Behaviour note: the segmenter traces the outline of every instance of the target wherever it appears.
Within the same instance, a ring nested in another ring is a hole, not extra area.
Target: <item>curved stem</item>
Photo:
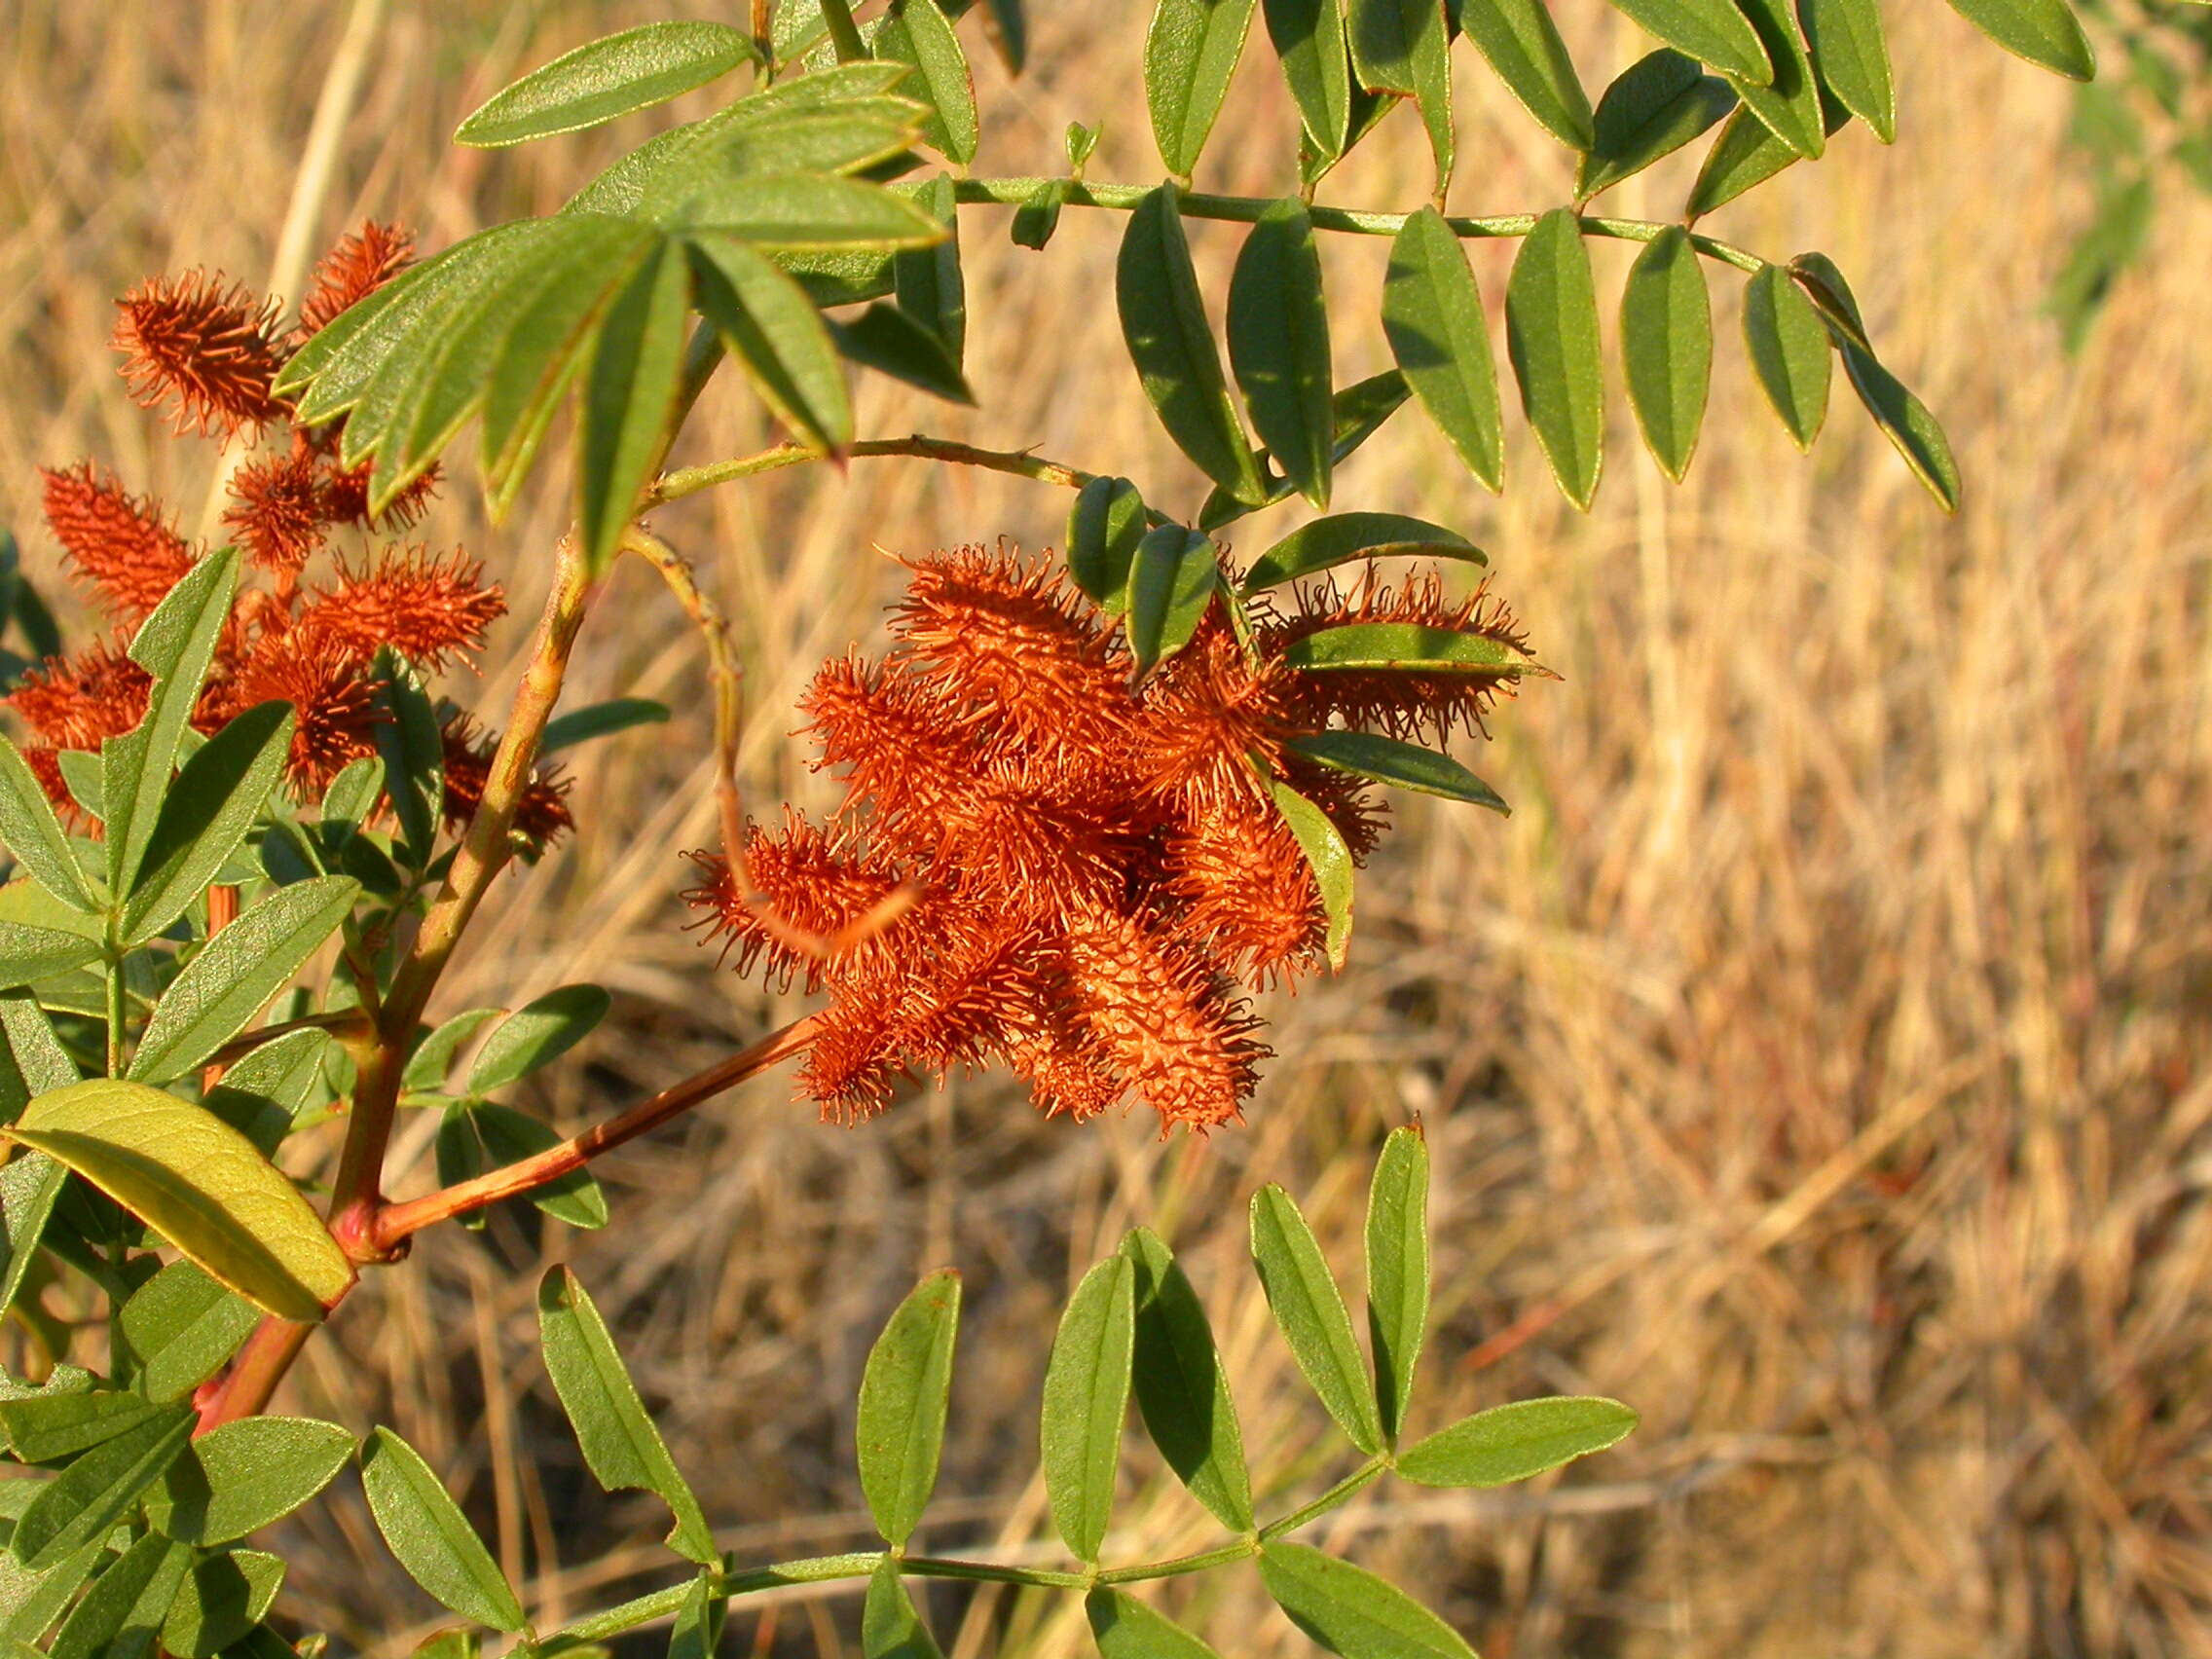
[[[1257,1539],[1261,1544],[1288,1534],[1342,1504],[1380,1476],[1388,1465],[1384,1457],[1379,1454],[1309,1503],[1259,1530]]]
[[[1056,183],[1064,190],[1065,203],[1126,211],[1134,209],[1156,187],[1031,177],[954,180],[956,202],[1022,205],[1044,185]],[[1183,217],[1252,223],[1277,199],[1184,192],[1176,203]],[[1394,236],[1412,215],[1347,209],[1315,204],[1308,208],[1314,229],[1358,235]],[[1484,217],[1447,216],[1446,223],[1458,237],[1471,240],[1524,238],[1533,230],[1540,215],[1524,213]],[[1672,226],[1662,222],[1580,214],[1579,223],[1585,236],[1647,242],[1655,240]],[[1694,232],[1690,241],[1702,254],[1748,273],[1755,273],[1766,263],[1747,250]]]
[[[387,1256],[415,1233],[429,1225],[541,1187],[585,1166],[591,1160],[649,1130],[802,1051],[816,1036],[816,1019],[812,1015],[787,1026],[738,1053],[652,1096],[616,1117],[532,1157],[412,1200],[385,1205],[376,1216],[366,1240],[376,1253]]]
[[[1078,491],[1098,476],[1027,451],[999,451],[916,433],[903,438],[860,440],[850,447],[846,456],[857,459],[900,457],[919,458],[993,470]],[[826,459],[822,452],[787,443],[750,456],[685,468],[663,475],[646,495],[650,503],[666,503],[726,482]]]

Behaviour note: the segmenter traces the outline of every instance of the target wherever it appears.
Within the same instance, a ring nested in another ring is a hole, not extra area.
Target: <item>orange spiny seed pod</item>
[[[1142,917],[1098,906],[1081,905],[1070,915],[1062,944],[1067,981],[1085,1032],[1092,1039],[1092,1062],[1124,1077],[1140,1097],[1161,1115],[1163,1130],[1179,1124],[1199,1130],[1239,1121],[1242,1101],[1254,1088],[1256,1063],[1268,1051],[1249,1036],[1258,1023],[1200,957],[1160,933]]]
[[[149,613],[194,565],[194,554],[187,542],[160,518],[156,502],[129,496],[113,477],[98,477],[90,461],[62,470],[42,469],[44,512],[50,527],[66,553],[72,572],[94,588],[117,617],[133,621]]]
[[[480,807],[498,739],[481,731],[472,717],[458,714],[443,727],[444,776],[442,818],[449,831],[459,833],[471,822]],[[533,848],[541,851],[562,833],[573,830],[574,819],[566,798],[571,785],[559,764],[539,764],[524,790],[511,830]]]
[[[1161,666],[1145,685],[1131,748],[1134,768],[1146,793],[1198,807],[1251,790],[1253,756],[1274,766],[1286,728],[1285,671],[1249,659],[1215,603],[1185,650]]]
[[[176,400],[174,429],[229,434],[280,418],[286,410],[270,390],[282,357],[274,334],[276,303],[256,299],[242,283],[224,288],[224,277],[197,272],[143,282],[118,302],[119,315],[111,344],[128,357],[122,370],[138,401],[150,409],[166,397]]]
[[[319,331],[342,313],[384,284],[412,262],[416,244],[412,233],[398,225],[367,221],[357,230],[343,237],[317,263],[308,296],[301,304],[297,333],[302,340]]]
[[[1033,1103],[1047,1118],[1063,1115],[1078,1123],[1099,1115],[1118,1102],[1127,1088],[1124,1081],[1098,1066],[1088,1047],[1061,1021],[1052,1020],[1033,1034],[1009,1045],[1005,1054],[1011,1070],[1030,1083]]]
[[[1317,729],[1335,719],[1350,726],[1404,739],[1428,738],[1441,744],[1458,727],[1487,735],[1483,715],[1501,696],[1514,695],[1517,681],[1497,673],[1408,673],[1391,671],[1333,670],[1293,674],[1291,692],[1303,723]],[[1300,586],[1291,615],[1261,630],[1263,651],[1275,656],[1292,643],[1330,628],[1362,623],[1403,623],[1490,639],[1526,655],[1529,640],[1508,607],[1483,585],[1465,599],[1449,598],[1440,571],[1423,570],[1395,588],[1381,586],[1347,601],[1329,579]]]
[[[368,487],[374,464],[373,458],[350,468],[339,468],[333,460],[326,464],[322,510],[326,519],[333,524],[350,524],[389,532],[405,531],[421,518],[436,493],[442,474],[436,463],[399,492],[382,513],[371,519],[368,509]]]
[[[921,681],[979,709],[1024,743],[1058,752],[1093,751],[1124,740],[1131,716],[1124,690],[1129,659],[1110,643],[1095,613],[1046,560],[1027,564],[973,545],[908,565],[913,574],[891,627]]]
[[[1202,808],[1189,823],[1168,831],[1164,851],[1168,889],[1183,903],[1182,927],[1243,978],[1262,987],[1315,963],[1324,937],[1325,918],[1310,865],[1284,820],[1271,805],[1247,796]]]
[[[59,750],[96,750],[105,739],[132,730],[145,715],[152,678],[126,653],[121,636],[111,641],[95,641],[69,656],[52,658],[23,675],[16,690],[5,699],[44,744]]]
[[[340,563],[336,586],[315,590],[295,623],[295,634],[328,646],[352,663],[365,664],[386,645],[413,663],[435,670],[443,667],[449,653],[468,657],[482,645],[485,631],[506,610],[499,588],[482,582],[482,567],[460,550],[432,558],[424,547],[387,548],[370,565],[357,569]]]
[[[857,924],[899,884],[899,874],[887,862],[867,851],[850,828],[821,828],[789,808],[778,831],[754,823],[747,827],[746,861],[757,896],[756,902],[801,933],[829,939]],[[701,851],[686,855],[701,872],[703,883],[682,895],[686,903],[705,913],[711,937],[725,937],[724,950],[735,948],[738,972],[749,975],[756,961],[766,960],[769,977],[786,987],[799,976],[810,992],[819,987],[826,964],[771,931],[738,892],[727,864],[719,854]],[[861,951],[883,949],[879,935],[857,947]],[[913,921],[910,915],[892,925],[893,931]]]
[[[297,445],[289,455],[249,460],[236,471],[228,487],[235,503],[223,513],[223,520],[255,565],[280,576],[296,575],[323,540],[327,517],[320,472],[313,456]]]
[[[375,732],[384,718],[375,703],[376,684],[361,676],[355,663],[324,645],[301,638],[296,630],[263,635],[230,680],[203,699],[200,716],[211,726],[267,701],[282,701],[293,705],[296,722],[285,770],[286,785],[297,799],[318,797],[346,765],[376,754]]]

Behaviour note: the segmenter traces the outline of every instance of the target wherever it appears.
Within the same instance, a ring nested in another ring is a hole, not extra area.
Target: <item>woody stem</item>
[[[385,1205],[376,1216],[370,1241],[380,1253],[387,1253],[423,1228],[546,1185],[585,1166],[589,1161],[803,1051],[817,1035],[817,1019],[812,1015],[780,1029],[755,1045],[541,1153],[412,1200]]]

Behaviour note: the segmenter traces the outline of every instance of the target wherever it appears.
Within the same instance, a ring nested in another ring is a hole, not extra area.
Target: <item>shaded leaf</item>
[[[611,564],[634,514],[639,495],[666,452],[682,372],[690,296],[689,271],[682,249],[671,244],[650,255],[609,306],[596,341],[582,389],[579,415],[578,519],[587,565],[597,574]]]
[[[1587,152],[1595,141],[1592,111],[1570,57],[1543,0],[1460,0],[1457,21],[1515,97],[1547,131],[1570,148]]]
[[[936,1484],[944,1427],[961,1296],[961,1278],[948,1269],[927,1275],[902,1303],[871,1348],[864,1372],[857,1408],[856,1429],[859,1474],[866,1500],[880,1534],[892,1545],[903,1545],[917,1525]]]
[[[506,1018],[487,1039],[470,1071],[467,1091],[478,1096],[489,1094],[552,1062],[595,1029],[610,1008],[610,993],[597,984],[579,983],[561,986],[540,996]]]
[[[1801,158],[1749,110],[1740,108],[1723,125],[1693,184],[1683,216],[1692,220],[1722,205],[1796,163]],[[1846,107],[1824,94],[1824,129],[1829,137],[1852,118]]]
[[[274,1602],[285,1572],[285,1564],[275,1555],[249,1550],[230,1550],[196,1557],[161,1628],[161,1645],[177,1659],[212,1659],[250,1638]]]
[[[1187,180],[1199,158],[1240,56],[1253,11],[1253,0],[1156,0],[1144,51],[1144,76],[1147,101],[1157,146],[1169,174]]]
[[[898,1562],[887,1554],[869,1577],[862,1619],[861,1642],[864,1659],[940,1659],[940,1649],[922,1621],[903,1582]]]
[[[1798,0],[1797,13],[1820,79],[1842,106],[1867,123],[1883,144],[1895,142],[1896,135],[1895,94],[1890,59],[1877,0]]]
[[[236,1540],[293,1512],[322,1491],[354,1455],[353,1437],[337,1424],[304,1419],[256,1417],[224,1423],[197,1439],[167,1469],[159,1488],[146,1496],[147,1522],[158,1530],[183,1543],[208,1547]]]
[[[352,1283],[354,1270],[297,1190],[238,1132],[206,1111],[138,1083],[99,1077],[40,1095],[9,1133],[68,1166],[134,1213],[218,1280],[280,1318],[316,1322]]]
[[[492,1168],[505,1166],[563,1145],[563,1137],[548,1124],[504,1106],[479,1105],[469,1113]],[[532,1188],[522,1196],[544,1213],[568,1225],[592,1231],[607,1226],[610,1214],[605,1194],[588,1168],[579,1168]]]
[[[1395,367],[1338,390],[1332,401],[1335,437],[1333,463],[1340,465],[1377,431],[1409,397],[1405,378]],[[1286,479],[1265,478],[1266,499],[1255,503],[1242,502],[1219,486],[1210,492],[1199,513],[1198,528],[1209,533],[1260,507],[1281,501],[1295,492]]]
[[[1709,391],[1713,348],[1709,294],[1700,257],[1683,229],[1671,225],[1637,257],[1624,291],[1620,321],[1623,356],[1631,404],[1644,440],[1664,472],[1679,483],[1695,450]]]
[[[1289,747],[1312,760],[1390,785],[1487,807],[1505,815],[1511,810],[1494,791],[1449,756],[1374,734],[1348,731],[1329,731],[1290,740]]]
[[[1426,1329],[1429,1296],[1429,1259],[1426,1218],[1428,1153],[1419,1130],[1402,1125],[1387,1136],[1373,1174],[1365,1229],[1369,1325],[1378,1404],[1385,1441],[1395,1447],[1403,1426]]]
[[[1085,1604],[1087,1615],[1103,1659],[1215,1659],[1214,1652],[1205,1642],[1124,1592],[1102,1584],[1088,1592]]]
[[[1637,1426],[1639,1415],[1617,1401],[1595,1397],[1555,1397],[1515,1402],[1474,1414],[1402,1451],[1396,1463],[1397,1473],[1419,1484],[1443,1487],[1493,1487],[1528,1479],[1572,1459],[1615,1445]]]
[[[1286,201],[1270,203],[1249,233],[1234,270],[1229,298],[1227,334],[1233,370],[1246,400],[1255,432],[1269,447],[1272,460],[1295,488],[1320,508],[1328,505],[1334,446],[1330,332],[1319,260],[1309,216],[1301,203]]]
[[[739,241],[719,236],[695,236],[691,242],[698,275],[696,302],[765,402],[800,442],[820,451],[837,453],[852,441],[853,420],[840,355],[815,307],[795,281]]]
[[[1385,280],[1382,313],[1385,335],[1405,383],[1476,477],[1494,493],[1502,487],[1502,430],[1496,382],[1484,312],[1477,284],[1456,235],[1435,208],[1425,206],[1410,216],[1393,240]]]
[[[13,1308],[21,1290],[47,1225],[67,1179],[67,1169],[41,1155],[25,1153],[0,1168],[0,1315]]]
[[[133,1392],[99,1389],[65,1393],[38,1392],[0,1403],[0,1431],[15,1458],[24,1464],[60,1462],[155,1419],[166,1420],[165,1405]]]
[[[1733,0],[1611,0],[1616,7],[1667,44],[1716,68],[1755,85],[1770,85],[1774,72],[1757,32]]]
[[[100,958],[100,940],[78,934],[0,920],[0,988],[24,985],[67,972]]]
[[[1125,478],[1098,476],[1082,487],[1071,509],[1066,537],[1066,561],[1071,577],[1082,592],[1112,614],[1125,606],[1130,564],[1147,529],[1144,503],[1134,485]]]
[[[749,36],[740,29],[707,20],[649,23],[586,43],[508,86],[472,112],[454,132],[456,144],[498,147],[589,128],[667,101],[718,78],[756,55]]]
[[[956,201],[951,180],[941,176],[928,181],[915,196],[915,202],[944,228],[944,239],[930,247],[902,251],[893,257],[893,280],[898,309],[940,344],[957,381],[965,344],[966,299],[957,222]]]
[[[831,335],[843,356],[948,401],[973,405],[976,399],[957,363],[952,359],[942,342],[903,310],[877,302],[854,320],[830,323]]]
[[[276,701],[250,709],[229,721],[190,757],[169,789],[154,824],[139,873],[122,908],[121,943],[137,945],[161,933],[192,904],[243,843],[285,765],[296,721],[290,705]]]
[[[664,723],[672,717],[667,705],[643,697],[618,697],[599,702],[555,718],[546,724],[538,746],[539,757],[572,747],[641,725]]]
[[[1770,84],[1760,85],[1739,77],[1730,77],[1745,103],[1792,152],[1809,159],[1820,157],[1825,146],[1822,94],[1788,0],[1735,0],[1757,31],[1773,72]]]
[[[128,1430],[86,1451],[51,1481],[43,1484],[16,1523],[10,1545],[15,1557],[34,1571],[49,1569],[100,1537],[132,1507],[189,1443],[197,1416],[182,1404],[166,1408]]]
[[[1167,1464],[1190,1491],[1225,1526],[1237,1532],[1250,1531],[1255,1524],[1240,1428],[1206,1315],[1189,1281],[1165,1244],[1148,1229],[1138,1227],[1124,1239],[1122,1252],[1134,1266],[1132,1386],[1146,1428]]]
[[[1056,1529],[1072,1553],[1087,1564],[1096,1562],[1111,1512],[1131,1373],[1134,1265],[1119,1254],[1093,1267],[1079,1284],[1059,1323],[1046,1373],[1041,1429],[1042,1465],[1048,1499]]]
[[[951,23],[935,0],[895,0],[874,38],[875,55],[911,65],[917,73],[906,86],[925,94],[931,110],[922,128],[923,140],[954,162],[965,166],[975,159],[980,137],[971,71]]]
[[[1589,258],[1575,214],[1564,207],[1545,213],[1526,239],[1513,267],[1506,302],[1509,352],[1521,389],[1523,405],[1562,491],[1576,506],[1588,510],[1599,481],[1604,458],[1604,384],[1595,290]]]
[[[1646,55],[1621,74],[1602,95],[1595,117],[1595,144],[1579,163],[1575,190],[1578,201],[1586,201],[1702,135],[1737,106],[1737,93],[1726,81],[1707,73],[1696,60],[1665,47]]]
[[[1829,335],[1818,313],[1785,269],[1768,263],[1747,284],[1744,303],[1744,328],[1750,358],[1766,398],[1800,451],[1809,450],[1824,424],[1831,379]]]
[[[1301,1370],[1340,1428],[1361,1450],[1372,1454],[1382,1449],[1382,1433],[1365,1365],[1358,1350],[1345,1304],[1310,1230],[1293,1200],[1279,1186],[1269,1184],[1254,1195],[1250,1204],[1251,1249],[1272,1311]]]
[[[104,1570],[58,1630],[49,1650],[52,1659],[151,1659],[165,1619],[183,1583],[192,1559],[189,1549],[156,1533],[144,1533]]]
[[[396,1560],[415,1581],[442,1604],[464,1617],[505,1632],[519,1631],[526,1622],[518,1599],[483,1542],[425,1461],[392,1430],[379,1426],[362,1443],[360,1458],[363,1485],[378,1530]]]
[[[1321,808],[1278,780],[1269,784],[1272,798],[1295,836],[1312,870],[1325,914],[1324,949],[1332,971],[1341,973],[1346,961],[1352,925],[1356,862],[1341,831]]]
[[[18,864],[55,898],[83,912],[95,913],[103,906],[78,864],[47,793],[14,743],[0,734],[0,840]]]
[[[1415,554],[1487,566],[1487,556],[1456,532],[1429,521],[1397,514],[1371,512],[1334,514],[1309,523],[1269,547],[1242,577],[1238,587],[1247,594],[1332,569],[1355,559]]]
[[[1263,1546],[1259,1566],[1267,1590],[1286,1614],[1313,1641],[1344,1659],[1475,1659],[1472,1648],[1433,1613],[1377,1576],[1308,1546],[1277,1540]]]
[[[1130,563],[1124,629],[1136,675],[1141,677],[1188,644],[1202,619],[1220,581],[1218,563],[1210,540],[1203,535],[1170,523],[1148,532],[1138,543]]]
[[[253,1305],[234,1293],[190,1260],[168,1264],[132,1294],[119,1312],[118,1327],[122,1349],[131,1369],[133,1388],[153,1401],[180,1399],[222,1368],[259,1322],[260,1312]]]
[[[1300,117],[1306,139],[1317,154],[1331,159],[1342,154],[1346,146],[1351,95],[1348,51],[1339,0],[1263,0],[1267,26]]]

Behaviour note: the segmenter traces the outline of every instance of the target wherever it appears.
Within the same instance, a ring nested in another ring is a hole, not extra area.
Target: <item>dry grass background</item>
[[[1367,1160],[1387,1126],[1420,1113],[1436,1152],[1440,1333],[1425,1363],[1423,1421],[1539,1391],[1604,1390],[1644,1412],[1637,1437],[1557,1484],[1486,1495],[1370,1488],[1322,1535],[1417,1588],[1491,1654],[2186,1654],[2212,1651],[2212,1311],[2203,1293],[2212,1176],[2212,217],[2180,196],[2081,359],[2063,361],[2037,304],[2086,195],[2059,141],[2069,94],[1922,0],[1892,7],[1906,122],[1894,153],[1861,132],[1716,218],[1720,233],[1777,256],[1817,244],[1852,273],[1885,351],[1947,422],[1970,482],[1967,510],[1943,521],[1838,388],[1831,437],[1801,461],[1755,404],[1734,333],[1735,278],[1715,273],[1723,345],[1704,451],[1685,489],[1659,483],[1616,403],[1606,487],[1587,519],[1561,507],[1521,433],[1504,500],[1482,497],[1408,415],[1347,468],[1346,498],[1465,525],[1563,678],[1505,709],[1482,767],[1518,806],[1510,822],[1416,801],[1365,885],[1352,971],[1273,1006],[1279,1052],[1244,1129],[1161,1145],[1147,1123],[1042,1124],[995,1078],[918,1097],[859,1130],[824,1128],[772,1079],[608,1161],[617,1224],[602,1235],[440,1233],[352,1303],[287,1389],[288,1409],[398,1426],[461,1492],[546,1622],[669,1579],[652,1503],[599,1497],[577,1466],[536,1361],[530,1290],[544,1260],[571,1255],[611,1318],[727,1545],[755,1561],[861,1543],[849,1406],[866,1344],[919,1271],[958,1263],[971,1296],[936,1546],[1042,1551],[1034,1403],[1052,1316],[1075,1274],[1139,1218],[1172,1235],[1214,1311],[1260,1469],[1276,1501],[1314,1489],[1338,1454],[1272,1335],[1242,1252],[1242,1196],[1283,1180],[1351,1270]],[[103,347],[111,297],[143,273],[199,264],[264,274],[342,9],[270,0],[0,4],[0,510],[50,573],[32,468],[90,454],[195,507],[211,460],[129,405]],[[698,655],[645,571],[622,572],[586,632],[571,696],[659,695],[677,722],[602,746],[579,762],[577,847],[504,883],[440,1004],[513,1003],[574,977],[610,984],[618,1015],[535,1107],[574,1124],[687,1072],[784,1014],[680,933],[681,850],[710,833]],[[716,494],[662,522],[719,585],[750,651],[754,795],[823,797],[786,735],[795,690],[821,655],[870,636],[899,551],[1000,535],[1054,541],[1066,501],[1018,481],[875,461]],[[492,218],[550,208],[611,143],[605,134],[492,157],[449,150],[443,136],[486,90],[596,31],[702,4],[396,0],[318,227],[404,214],[437,246]],[[1114,338],[1109,263],[1119,218],[1071,212],[1047,255],[1011,249],[994,209],[967,216],[977,416],[869,388],[863,418],[1118,467],[1187,509],[1196,486],[1149,423]],[[1150,177],[1132,7],[1037,8],[1036,65],[1018,85],[982,66],[993,171],[1051,167],[1067,119],[1109,121],[1097,176]],[[381,1559],[354,1489],[297,1526],[288,1611],[363,1653],[404,1652],[435,1611]],[[1507,211],[1562,201],[1569,173],[1467,55],[1457,210]],[[1081,1652],[1080,1616],[1050,1597],[937,1593],[933,1613],[953,1654]],[[1291,117],[1264,60],[1250,64],[1200,182],[1272,191]],[[1164,1591],[1236,1656],[1303,1650],[1245,1572]],[[559,503],[490,534],[454,488],[429,534],[471,543],[534,610]],[[851,1597],[741,1605],[732,1650],[853,1653]],[[1132,1448],[1117,1558],[1200,1546],[1211,1524]],[[1379,242],[1331,245],[1343,377],[1376,367]],[[1325,194],[1355,204],[1410,205],[1425,166],[1403,116]],[[1592,86],[1643,49],[1610,13],[1560,5]],[[681,460],[740,452],[770,436],[742,397],[718,390]],[[1677,158],[1616,208],[1667,211],[1695,164]],[[522,626],[509,623],[480,692],[503,709]],[[1493,297],[1511,248],[1475,249]],[[1600,281],[1617,288],[1628,251],[1600,248]],[[425,1184],[424,1124],[402,1137]]]

